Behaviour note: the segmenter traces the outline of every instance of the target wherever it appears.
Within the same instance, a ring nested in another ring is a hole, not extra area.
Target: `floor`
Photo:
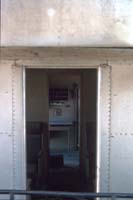
[[[49,170],[48,189],[48,190],[63,191],[69,191],[76,192],[82,191],[86,189],[86,184],[84,180],[83,181],[83,177],[81,174],[79,166],[79,153],[78,151],[74,151],[72,152],[60,152],[60,154],[56,152],[57,153],[52,153],[52,155],[61,155],[62,153],[64,160],[64,166],[57,168],[52,168]]]

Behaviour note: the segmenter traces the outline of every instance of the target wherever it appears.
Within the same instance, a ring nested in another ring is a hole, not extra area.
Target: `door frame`
[[[27,65],[21,65],[23,69],[22,72],[23,73],[22,78],[22,87],[23,95],[22,93],[23,105],[23,140],[24,138],[23,145],[24,145],[23,150],[23,165],[25,169],[25,173],[24,176],[26,180],[25,181],[25,188],[27,188],[27,160],[26,151],[27,153],[26,146],[26,69],[50,69],[66,69],[70,70],[72,69],[76,70],[83,69],[81,70],[88,69],[96,69],[97,71],[97,89],[96,110],[96,170],[96,177],[95,192],[100,192],[100,176],[101,158],[101,115],[100,111],[101,105],[101,77],[102,71],[101,73],[102,65],[95,66],[91,67],[92,66],[84,67],[73,67],[69,68],[62,66],[57,67],[53,66],[54,67],[49,66],[49,67],[44,66],[38,68],[37,66]]]

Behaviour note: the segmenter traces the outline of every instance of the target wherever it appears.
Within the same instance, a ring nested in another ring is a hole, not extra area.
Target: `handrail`
[[[16,195],[22,195],[31,196],[35,196],[52,197],[57,197],[69,199],[70,198],[80,199],[82,198],[86,199],[95,198],[111,198],[111,200],[116,200],[117,198],[121,198],[125,199],[126,198],[133,199],[133,193],[95,193],[79,192],[70,192],[54,191],[34,191],[18,190],[0,190],[0,196],[3,195],[9,195],[9,200],[14,200]]]

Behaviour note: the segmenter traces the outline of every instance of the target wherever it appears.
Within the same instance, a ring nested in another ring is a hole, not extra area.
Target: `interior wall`
[[[49,85],[52,86],[58,87],[59,86],[71,88],[74,81],[75,82],[79,84],[80,84],[80,69],[78,72],[75,70],[71,69],[67,70],[69,69],[64,70],[66,69],[63,70],[57,69],[55,70],[50,70],[47,72],[49,77]]]
[[[48,107],[48,81],[46,71],[42,70],[31,69],[29,70],[30,69],[26,70],[26,122],[31,122],[32,122],[32,128],[36,126],[34,122],[41,122],[41,127],[39,131],[34,136],[34,129],[28,136],[28,131],[30,127],[28,123],[26,125],[27,140],[27,144],[31,145],[34,149],[30,151],[30,148],[27,148],[27,158],[29,158],[27,161],[27,179],[28,177],[28,171],[30,174],[30,168],[33,167],[32,177],[36,177],[37,175],[38,183],[40,189],[46,186],[48,180],[49,150],[49,142],[48,121],[48,114],[49,116]],[[32,184],[31,189],[36,188],[36,181],[32,180]],[[41,150],[41,154],[39,158],[38,155]],[[33,158],[33,161],[29,162],[29,161]],[[38,168],[35,168],[37,164]],[[40,143],[38,147],[38,142]]]
[[[49,87],[65,87],[72,88],[73,81],[79,84],[80,86],[80,74],[76,72],[76,74],[73,70],[72,72],[67,72],[63,70],[58,70],[58,74],[55,70],[46,71],[48,70],[38,69],[40,70],[32,69],[28,69],[26,75],[26,117],[27,121],[43,121],[48,122],[49,111],[48,92]],[[57,151],[62,150],[60,151],[67,150],[75,150],[76,148],[74,131],[73,127],[71,127],[69,136],[68,136],[68,131],[63,131],[62,136],[58,141],[58,137],[52,137],[51,140],[51,148],[49,148],[53,151]],[[70,113],[73,117],[74,113],[74,112],[71,108],[67,108],[68,112],[67,116],[63,119],[65,124],[66,123],[66,119],[68,123],[69,118],[68,120]],[[71,100],[71,101],[67,103],[72,105],[73,104],[73,100]],[[68,146],[68,137],[69,137],[69,145],[69,149]],[[70,117],[70,123],[72,119]],[[64,113],[65,111],[65,106],[64,108]],[[73,120],[72,123],[74,122]]]
[[[77,82],[80,86],[80,77],[81,79],[81,141],[80,146],[81,168],[84,176],[88,183],[88,189],[93,190],[95,183],[94,177],[96,169],[95,168],[96,154],[95,150],[96,146],[96,106],[96,99],[97,71],[93,69],[89,69],[78,73],[62,71],[56,71],[36,70],[27,70],[27,74],[26,78],[27,82],[27,120],[32,121],[48,120],[48,113],[46,114],[42,108],[48,110],[48,104],[49,106],[48,97],[48,86],[61,87],[67,87],[71,88],[73,83],[73,82]],[[67,141],[68,139],[67,134],[62,134],[62,138],[61,136],[59,141],[57,137],[51,139],[51,151],[67,150]],[[74,150],[74,145],[75,141],[73,137],[73,129],[72,129],[69,140],[71,141],[69,145],[69,150]],[[91,142],[94,146],[92,148]],[[62,148],[64,143],[64,149]]]
[[[57,153],[61,152],[59,153],[64,152],[70,152],[75,150],[76,149],[75,144],[75,138],[74,133],[71,129],[70,137],[69,135],[68,137],[68,132],[66,131],[57,132],[57,134],[55,131],[53,135],[52,133],[52,136],[50,140],[50,148],[51,152],[59,152]],[[67,138],[69,137],[69,139]]]
[[[26,120],[29,121],[40,121],[49,123],[48,122],[48,104],[49,106],[48,99],[48,82],[47,75],[45,70],[36,70],[28,69],[26,75]]]
[[[97,92],[97,70],[95,70],[89,69],[91,70],[87,70],[83,71],[82,76],[82,82],[81,101],[81,168],[84,175],[88,184],[89,191],[94,191],[95,183],[95,174],[96,170],[95,166],[96,158],[96,112]]]
[[[70,124],[69,133],[67,132],[69,131],[62,131],[57,133],[52,134],[53,136],[51,139],[51,149],[53,152],[60,151],[73,151],[77,148],[76,141],[76,135],[74,129],[74,122],[75,118],[74,107],[74,99],[70,96],[70,92],[69,94],[69,100],[62,105],[62,116],[60,117],[61,116],[54,117],[52,113],[54,112],[55,106],[54,107],[54,108],[49,110],[49,118],[51,115],[51,120],[58,124],[60,121],[60,124]],[[80,72],[78,72],[74,70],[62,70],[56,69],[58,70],[50,70],[47,72],[49,81],[49,87],[65,87],[69,89],[73,89],[72,88],[73,83],[77,83],[80,88],[80,81],[81,77],[80,76]],[[69,140],[68,138],[69,136]]]

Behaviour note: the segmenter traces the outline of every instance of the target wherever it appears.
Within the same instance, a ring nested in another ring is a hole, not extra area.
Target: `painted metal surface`
[[[42,196],[42,198],[59,198],[64,199],[62,198],[71,199],[71,198],[78,199],[90,199],[94,198],[103,199],[105,200],[105,198],[111,200],[116,200],[121,198],[122,199],[132,199],[133,197],[133,193],[93,193],[77,192],[73,192],[51,191],[34,191],[16,190],[0,190],[0,195],[2,194],[6,194],[8,195],[8,199],[13,200],[15,199],[15,196],[19,194],[19,195],[23,196],[23,195],[35,197],[36,196]]]
[[[96,103],[97,101],[96,108],[97,113],[96,120],[96,135],[97,133],[96,140],[96,181],[97,179],[96,184],[96,192],[100,192],[100,172],[101,168],[100,170],[101,164],[101,119],[100,121],[101,117],[101,105],[100,107],[101,103],[101,70],[102,72],[100,65],[97,71],[97,99]]]
[[[26,190],[26,154],[25,150],[26,150],[25,144],[24,125],[24,117],[25,113],[23,113],[23,108],[24,104],[23,99],[23,67],[18,67],[14,64],[12,67],[12,127],[13,147],[13,188],[18,189],[22,188]]]
[[[12,103],[11,105],[12,99],[12,73],[11,66],[10,68],[11,63],[1,63],[0,66],[0,187],[1,189],[8,188],[13,189],[13,164],[12,159],[13,161],[13,154],[12,135]]]
[[[132,192],[133,190],[133,135],[133,67],[130,65],[125,65],[125,63],[120,63],[118,64],[112,63],[113,68],[112,69],[112,104],[111,123],[112,131],[111,129],[110,148],[110,169],[109,174],[110,172],[110,191],[117,192],[121,191],[126,192]]]
[[[101,136],[100,141],[101,139],[100,154],[101,152],[100,163],[100,184],[99,188],[100,192],[109,192],[109,178],[110,160],[110,147],[109,149],[110,143],[110,108],[111,103],[110,94],[111,85],[110,78],[110,67],[107,65],[101,65],[101,90],[100,95],[101,93],[100,106],[100,118],[99,116],[100,124],[100,132]]]
[[[133,11],[133,1],[129,0],[93,0],[95,1],[89,0],[40,0],[39,2],[35,0],[11,0],[1,0],[2,15],[1,26],[1,44],[4,46],[83,46],[94,47],[121,46],[125,47],[129,46],[133,46],[133,37],[132,39],[133,31]]]
[[[132,62],[128,63],[125,59],[125,62],[118,61],[110,62],[111,66],[105,65],[101,65],[101,89],[100,103],[101,107],[100,111],[101,129],[101,137],[100,162],[99,172],[100,182],[99,192],[132,192],[133,178],[133,172],[132,168],[133,164],[133,125],[132,121],[133,117],[133,92],[132,94],[133,86],[133,71]],[[23,122],[24,117],[23,108],[23,79],[23,66],[15,66],[13,62],[5,62],[0,64],[0,139],[0,189],[26,189],[25,150],[25,140]]]
[[[96,48],[68,47],[61,47],[63,48],[55,47],[44,48],[42,47],[6,47],[1,48],[1,56],[3,60],[16,60],[17,65],[23,65],[36,68],[57,68],[59,67],[67,69],[70,68],[81,68],[89,68],[87,67],[94,68],[97,66],[98,68],[100,64],[108,63],[106,62],[109,61],[111,62],[114,61],[118,62],[118,61],[132,63],[133,53],[133,49],[125,48]]]
[[[120,61],[116,63],[112,62],[112,66],[108,66],[102,69],[101,99],[101,157],[100,180],[100,191],[113,192],[132,192],[133,178],[133,173],[132,169],[133,163],[133,125],[132,121],[133,117],[133,95],[132,91],[133,87],[133,79],[132,81],[133,73],[133,69],[131,64],[125,63]]]
[[[0,63],[0,188],[3,189],[7,188],[12,189],[26,189],[26,183],[25,160],[25,156],[24,151],[25,153],[24,139],[23,114],[22,89],[22,68],[15,67],[13,62],[2,62],[4,63]]]

